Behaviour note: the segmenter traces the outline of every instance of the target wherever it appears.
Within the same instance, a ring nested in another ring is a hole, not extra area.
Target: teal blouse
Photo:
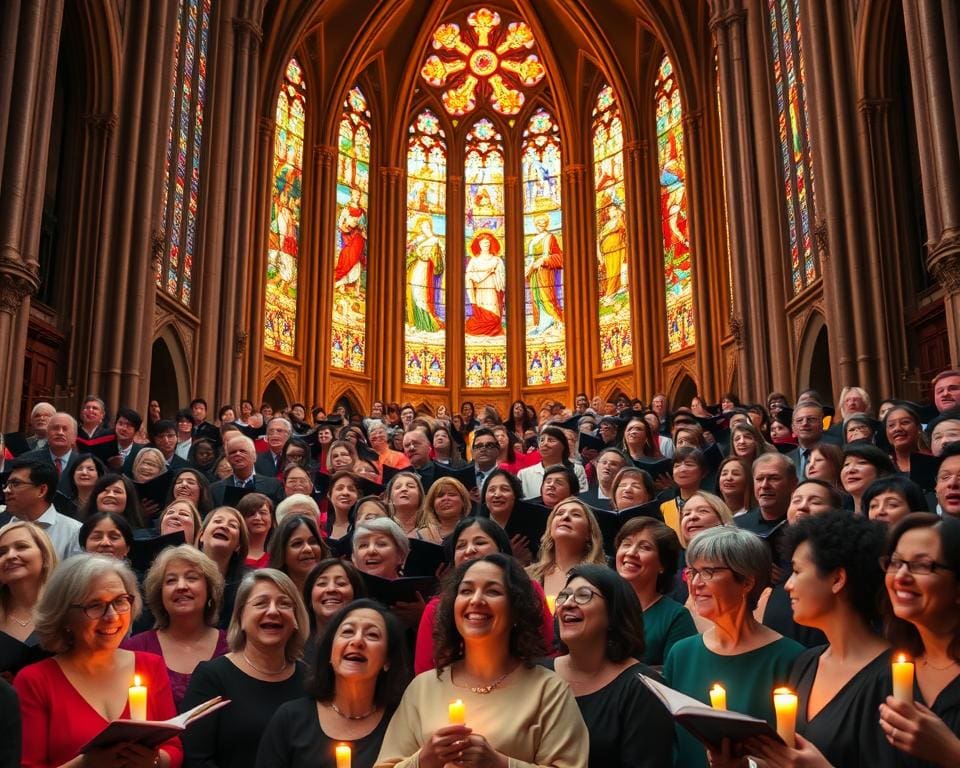
[[[645,647],[642,661],[649,666],[662,666],[670,650],[677,641],[697,634],[696,626],[687,608],[671,598],[664,596],[643,612]]]

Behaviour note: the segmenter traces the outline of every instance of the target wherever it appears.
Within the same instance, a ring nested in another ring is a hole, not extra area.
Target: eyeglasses
[[[130,594],[122,594],[108,602],[95,602],[84,605],[74,604],[69,607],[82,610],[87,617],[96,621],[104,616],[111,607],[116,614],[124,614],[130,612],[134,601],[134,596]]]
[[[474,443],[473,448],[474,451],[494,450],[499,449],[499,444],[496,442],[485,442],[481,443]]]
[[[575,590],[563,590],[556,596],[555,605],[559,606],[572,598],[577,605],[585,605],[592,601],[595,596],[603,598],[602,594],[586,587],[582,587]]]
[[[821,420],[821,418],[813,416],[808,416],[804,417],[796,417],[792,420],[794,424],[815,424]]]
[[[730,567],[717,567],[706,567],[698,568],[688,567],[683,570],[683,575],[686,582],[692,582],[695,577],[699,576],[705,582],[711,582],[719,571],[733,570]]]
[[[933,560],[924,558],[915,560],[905,560],[895,555],[881,557],[879,561],[881,568],[888,573],[895,573],[905,566],[911,575],[930,575],[938,570],[956,571],[953,567]]]
[[[9,489],[16,490],[23,487],[36,486],[36,484],[28,481],[13,479],[6,482],[3,487]]]

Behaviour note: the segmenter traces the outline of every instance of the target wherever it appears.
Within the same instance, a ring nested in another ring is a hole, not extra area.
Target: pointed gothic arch
[[[149,398],[157,400],[160,404],[162,413],[175,413],[185,402],[189,402],[191,395],[191,366],[188,359],[185,346],[173,322],[165,324],[156,335],[152,346],[150,375]]]
[[[798,392],[808,388],[816,389],[825,399],[833,400],[835,393],[830,357],[828,329],[824,315],[818,311],[812,311],[806,321],[798,349],[795,387]]]

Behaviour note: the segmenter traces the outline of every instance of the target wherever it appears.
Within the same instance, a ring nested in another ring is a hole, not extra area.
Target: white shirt
[[[59,557],[63,560],[82,552],[78,537],[81,524],[80,522],[57,512],[52,503],[43,514],[33,522],[43,530],[50,539]],[[15,520],[20,518],[12,516]]]
[[[540,496],[542,483],[546,468],[541,461],[533,465],[520,470],[517,475],[522,485],[523,498],[528,499]],[[574,495],[588,490],[588,482],[582,465],[574,463],[573,468],[574,472],[579,481],[580,489],[571,489]]]
[[[174,454],[185,460],[188,460],[190,451],[192,444],[192,438],[178,442]]]

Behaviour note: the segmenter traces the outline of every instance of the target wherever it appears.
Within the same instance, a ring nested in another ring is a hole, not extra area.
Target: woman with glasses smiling
[[[23,738],[22,765],[83,768],[87,766],[176,767],[182,763],[181,740],[174,738],[153,749],[130,742],[81,754],[80,750],[112,720],[131,717],[128,702],[129,688],[136,673],[147,683],[147,720],[163,720],[177,715],[163,659],[153,654],[120,650],[120,644],[142,607],[134,573],[119,560],[98,555],[81,554],[64,561],[50,578],[36,611],[36,631],[42,645],[57,656],[26,667],[17,676],[14,684],[20,700]]]
[[[667,655],[663,675],[671,687],[708,704],[710,686],[720,683],[726,690],[729,710],[765,719],[773,726],[775,722],[771,692],[786,679],[794,660],[805,650],[802,645],[760,624],[753,615],[759,596],[768,583],[772,565],[770,549],[766,543],[753,533],[731,526],[710,528],[697,535],[688,547],[685,577],[696,613],[714,624],[701,635],[692,636],[676,642]],[[677,767],[696,768],[707,765],[704,748],[684,729],[678,735]]]
[[[960,521],[927,513],[907,515],[889,531],[882,562],[888,599],[883,606],[886,636],[895,648],[909,653],[915,661],[915,680],[912,702],[899,702],[889,695],[880,707],[880,725],[889,744],[899,751],[904,763],[911,766],[928,765],[955,767],[960,763],[960,611]]]

